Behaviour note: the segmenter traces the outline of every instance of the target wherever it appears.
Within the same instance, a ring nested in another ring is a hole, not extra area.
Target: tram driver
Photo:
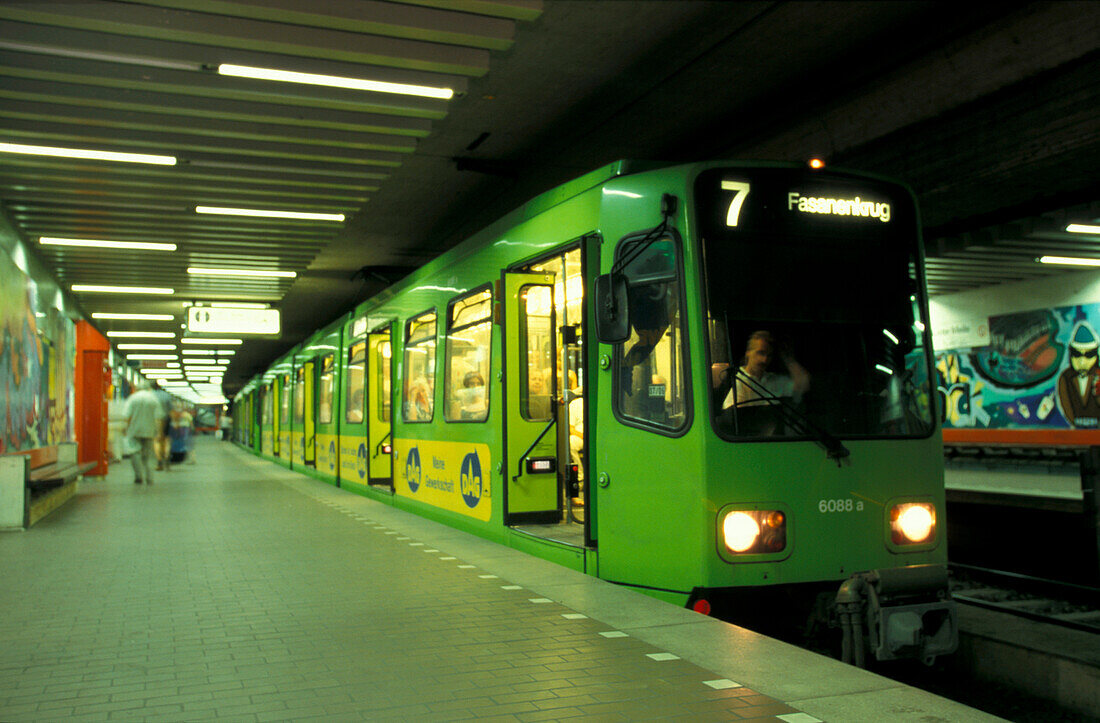
[[[736,407],[740,415],[749,416],[746,427],[761,435],[776,434],[778,429],[778,415],[767,414],[764,410],[772,408],[774,404],[768,396],[798,404],[810,385],[810,375],[785,346],[778,345],[770,332],[762,330],[753,332],[747,340],[745,354],[732,382],[728,378],[728,365],[716,365],[718,378],[722,380],[721,386],[730,386],[721,405],[722,412]],[[777,357],[782,361],[787,373],[771,371],[770,368]],[[761,408],[759,413],[752,412],[745,408]],[[762,418],[756,421],[750,417],[755,414]]]

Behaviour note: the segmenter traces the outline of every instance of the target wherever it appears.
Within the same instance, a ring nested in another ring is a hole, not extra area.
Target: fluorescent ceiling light
[[[175,332],[160,332],[138,331],[107,331],[105,336],[110,337],[150,338],[175,338]]]
[[[158,320],[169,321],[175,318],[173,315],[165,314],[118,313],[99,312],[92,312],[91,317],[98,319],[121,320]]]
[[[184,360],[185,368],[186,370],[188,364],[195,365],[212,365],[216,363],[215,359],[197,358],[188,358]]]
[[[226,359],[218,359],[216,360],[219,365],[230,365],[232,360]]]
[[[231,269],[196,267],[187,267],[187,273],[194,275],[254,277],[294,278],[298,275],[293,271],[265,270],[261,269]]]
[[[40,237],[39,242],[42,245],[71,246],[105,248],[175,251],[178,245],[172,243],[136,242],[101,240],[47,237]]]
[[[249,216],[254,217],[266,217],[309,220],[320,220],[341,222],[345,220],[345,214],[319,213],[238,208],[195,206],[196,213],[221,215]]]
[[[235,302],[214,302],[209,305],[215,308],[231,308],[254,309],[266,309],[270,305],[263,303]]]
[[[175,289],[159,287],[140,287],[75,284],[71,286],[71,291],[78,292],[115,293],[140,294],[153,294],[170,295],[175,293]]]
[[[1076,224],[1071,224],[1066,227],[1066,232],[1089,234],[1095,234],[1100,235],[1100,226],[1096,225]]]
[[[181,340],[183,344],[212,344],[216,345],[220,344],[231,345],[239,345],[243,343],[243,339],[237,339],[227,338],[223,339],[217,338],[210,338],[188,337]]]
[[[156,344],[134,343],[117,344],[118,350],[174,350],[177,348],[175,344]]]
[[[184,349],[181,354],[188,355],[215,355],[216,351],[212,349]]]
[[[218,71],[220,75],[333,87],[425,97],[448,100],[454,96],[454,90],[446,88],[342,77],[228,64],[219,64]]]
[[[125,356],[129,360],[176,360],[178,357],[174,354],[129,354]]]
[[[177,161],[175,157],[159,155],[102,151],[83,149],[75,149],[6,143],[0,143],[0,152],[88,159],[163,165],[175,165]]]
[[[1085,258],[1073,257],[1051,256],[1043,256],[1038,259],[1040,263],[1060,265],[1085,266],[1100,266],[1100,258]]]
[[[179,380],[181,381],[165,381],[161,382],[161,386],[173,388],[186,387],[190,386],[190,382]]]
[[[237,350],[227,349],[218,349],[217,352],[219,356],[231,356],[235,354]]]

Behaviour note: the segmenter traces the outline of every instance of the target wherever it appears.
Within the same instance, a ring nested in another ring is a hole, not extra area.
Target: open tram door
[[[316,467],[315,428],[315,408],[314,404],[315,378],[315,361],[311,358],[298,368],[295,389],[295,422],[301,425],[302,433],[302,461],[306,467]]]
[[[368,461],[368,475],[370,484],[393,487],[392,430],[392,363],[391,328],[388,324],[369,333],[367,338],[368,376],[366,381],[367,397],[367,407],[365,414],[367,421],[367,437],[369,446]]]
[[[503,295],[505,339],[505,440],[506,458],[505,479],[506,495],[505,522],[510,525],[531,524],[556,524],[561,517],[556,423],[557,415],[555,400],[557,387],[553,372],[556,358],[554,326],[553,277],[545,274],[505,274]]]
[[[586,513],[584,481],[588,444],[584,425],[586,410],[583,388],[585,382],[582,247],[576,243],[530,264],[515,273],[506,273],[500,298],[503,310],[505,370],[504,400],[506,453],[505,486],[505,523],[526,533],[580,547],[594,543]]]

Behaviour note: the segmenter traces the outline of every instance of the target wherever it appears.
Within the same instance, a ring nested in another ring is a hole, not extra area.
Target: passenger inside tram
[[[460,417],[464,420],[482,419],[486,412],[486,389],[484,379],[478,371],[469,371],[464,375],[461,389],[456,390],[456,395],[460,408]]]

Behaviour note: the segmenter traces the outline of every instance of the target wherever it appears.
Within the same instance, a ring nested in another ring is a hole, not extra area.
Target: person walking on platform
[[[169,435],[170,431],[168,410],[172,409],[173,398],[167,391],[161,388],[153,388],[153,391],[165,412],[154,440],[154,447],[157,470],[168,470],[170,463],[170,444]]]
[[[151,485],[153,481],[154,440],[160,435],[166,415],[163,407],[148,382],[139,382],[138,389],[127,399],[124,411],[126,435],[136,441],[139,446],[138,450],[131,456],[135,477],[134,482],[138,484],[145,483]]]
[[[180,463],[185,461],[194,465],[193,446],[194,425],[192,416],[182,401],[176,401],[173,405],[173,409],[170,415],[170,463]]]

